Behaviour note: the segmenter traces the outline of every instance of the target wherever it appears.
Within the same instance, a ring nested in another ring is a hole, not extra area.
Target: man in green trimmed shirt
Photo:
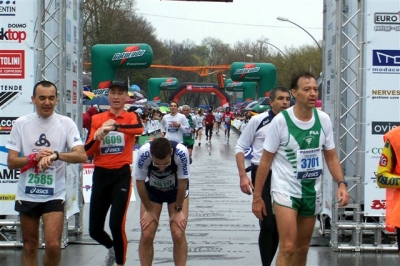
[[[184,130],[183,135],[183,143],[187,148],[189,152],[190,160],[190,165],[192,162],[192,152],[195,140],[194,139],[193,134],[195,131],[195,126],[191,115],[190,114],[190,106],[186,105],[183,105],[182,108],[182,113],[184,114],[188,121],[190,128],[189,130]]]

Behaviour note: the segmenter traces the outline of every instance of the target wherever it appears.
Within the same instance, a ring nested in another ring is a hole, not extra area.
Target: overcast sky
[[[283,22],[276,19],[278,16],[287,18],[304,28],[318,41],[322,40],[323,14],[323,0],[236,0],[232,3],[195,2],[155,0],[136,0],[136,12],[143,16],[155,27],[158,38],[162,40],[174,40],[179,42],[189,38],[199,45],[204,37],[211,37],[220,38],[224,43],[233,44],[238,41],[247,39],[254,41],[264,38],[268,38],[270,43],[284,51],[288,48],[304,45],[316,45],[312,38],[300,28],[288,22]]]

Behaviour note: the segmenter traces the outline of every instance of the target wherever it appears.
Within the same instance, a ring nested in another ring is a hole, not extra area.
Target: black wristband
[[[55,161],[59,160],[59,155],[58,151],[55,151],[52,153],[56,154],[56,158],[53,160]]]
[[[119,127],[119,125],[115,124],[114,125],[114,131],[118,131]]]
[[[348,184],[345,180],[342,180],[338,182],[338,187],[339,187],[341,183],[345,184],[347,188]]]

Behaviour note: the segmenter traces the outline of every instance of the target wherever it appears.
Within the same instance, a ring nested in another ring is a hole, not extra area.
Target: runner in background
[[[215,115],[213,116],[215,116],[216,124],[216,132],[217,136],[219,134],[219,130],[221,123],[222,115],[223,117],[222,110],[218,108],[216,111]]]
[[[213,127],[215,122],[215,117],[212,113],[212,109],[210,108],[208,111],[207,115],[206,115],[204,120],[205,128],[206,141],[210,141],[209,142],[211,145],[211,140],[213,131]]]
[[[161,128],[162,136],[170,140],[175,141],[179,143],[183,143],[183,132],[189,130],[189,125],[185,115],[182,114],[178,112],[178,103],[174,101],[170,101],[170,114],[165,115],[162,120],[161,123]]]
[[[196,131],[196,140],[198,140],[198,146],[201,146],[201,143],[202,133],[204,125],[204,121],[205,117],[204,117],[202,109],[199,109],[197,114],[194,118],[195,125]]]
[[[190,106],[186,105],[183,105],[182,108],[182,112],[185,116],[189,124],[190,128],[186,130],[184,130],[183,135],[183,143],[187,148],[189,153],[190,159],[190,165],[192,162],[192,156],[193,148],[195,140],[194,141],[195,126],[193,121],[192,116],[190,113]]]
[[[224,123],[225,130],[224,131],[225,137],[224,135],[224,140],[227,140],[227,144],[229,144],[229,140],[230,134],[231,124],[234,119],[234,115],[231,111],[230,107],[226,107],[225,112],[222,117],[222,120]]]

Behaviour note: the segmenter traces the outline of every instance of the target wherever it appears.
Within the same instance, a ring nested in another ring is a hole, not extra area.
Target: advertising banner
[[[92,188],[92,177],[94,169],[94,164],[86,163],[84,164],[83,165],[83,192],[84,202],[86,203],[90,203],[91,192]],[[134,182],[132,185],[132,189],[130,201],[136,201],[136,199],[134,189]],[[136,155],[137,151],[138,150],[134,151],[134,156]]]
[[[323,82],[323,92],[321,96],[322,102],[322,110],[330,116],[332,122],[335,121],[334,113],[335,103],[335,93],[339,93],[336,86],[340,85],[337,83],[336,66],[336,39],[338,34],[340,34],[339,30],[336,26],[336,0],[326,0],[326,14],[324,24],[324,36],[325,42],[323,58],[323,71],[324,75]],[[332,177],[324,161],[324,168],[322,184],[323,198],[323,208],[322,213],[331,217],[332,207]],[[336,134],[339,132],[333,132]]]
[[[9,138],[10,133],[15,120],[19,117],[33,112],[33,107],[31,103],[32,88],[35,83],[35,51],[34,47],[36,34],[36,16],[37,2],[29,0],[20,0],[16,1],[0,1],[0,115],[0,215],[13,215],[17,214],[14,210],[14,204],[20,170],[9,170],[7,166],[7,150],[5,146]]]
[[[363,131],[365,132],[365,152],[364,183],[365,191],[364,195],[365,211],[365,216],[385,216],[385,189],[379,189],[376,183],[375,172],[377,171],[380,155],[383,145],[383,135],[393,128],[400,125],[400,106],[399,102],[400,96],[400,17],[399,13],[400,7],[400,2],[396,0],[381,1],[377,0],[372,0],[366,2],[365,9],[364,24],[365,34],[364,59],[365,77],[363,85],[364,91],[366,98],[365,102],[364,115],[366,119]]]
[[[72,1],[72,3],[67,6],[65,20],[65,50],[66,56],[65,60],[62,60],[64,63],[62,67],[65,73],[65,88],[62,88],[65,102],[60,104],[65,104],[66,116],[70,117],[78,126],[78,128],[82,128],[82,108],[79,107],[83,96],[82,73],[81,50],[77,47],[82,47],[81,44],[82,37],[81,30],[79,23],[79,1]],[[67,168],[67,191],[66,204],[67,218],[79,211],[78,193],[79,181],[81,177],[80,166],[79,164],[69,164]]]

